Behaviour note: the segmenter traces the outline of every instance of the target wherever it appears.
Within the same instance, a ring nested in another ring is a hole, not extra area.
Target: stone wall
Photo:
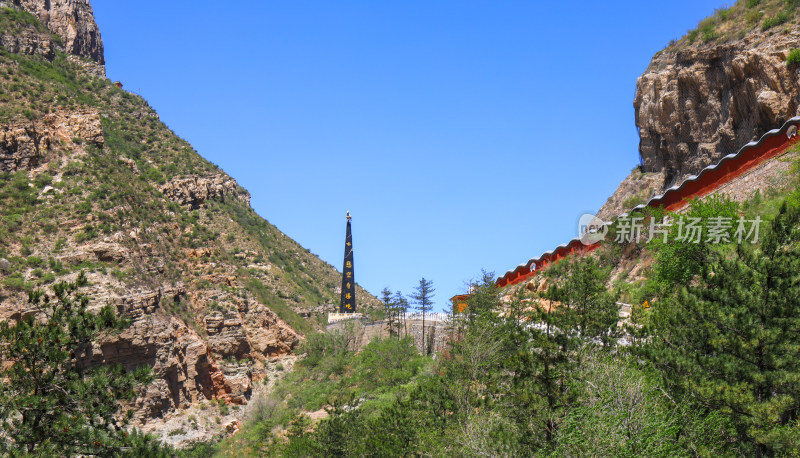
[[[356,319],[354,320],[344,320],[329,324],[326,328],[328,332],[354,332],[355,349],[360,349],[376,338],[389,338],[388,322],[384,321],[372,322]],[[432,321],[426,319],[424,328],[427,353],[439,353],[445,350],[449,335],[449,321]],[[426,353],[426,348],[423,347],[423,328],[421,319],[406,320],[405,325],[401,326],[401,337],[411,336],[417,349],[421,353]]]

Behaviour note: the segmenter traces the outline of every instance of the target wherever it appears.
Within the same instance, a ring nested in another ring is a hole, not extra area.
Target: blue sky
[[[251,192],[253,208],[279,229],[341,270],[346,210],[352,212],[356,278],[376,296],[384,286],[409,294],[422,276],[434,281],[438,310],[483,269],[499,274],[576,236],[578,217],[597,210],[638,162],[638,139],[632,103],[637,79],[655,53],[722,5],[720,1],[701,0],[593,2],[453,1],[153,1],[92,0],[105,45],[108,76],[147,98],[167,125]]]

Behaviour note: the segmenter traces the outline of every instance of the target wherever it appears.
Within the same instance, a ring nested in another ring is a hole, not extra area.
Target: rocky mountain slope
[[[13,320],[26,313],[28,290],[48,287],[56,281],[73,279],[81,271],[87,272],[91,285],[87,291],[95,307],[111,302],[133,322],[129,329],[96,342],[92,359],[95,364],[118,362],[130,368],[146,364],[155,368],[156,381],[145,388],[133,406],[140,421],[167,415],[179,408],[211,400],[242,405],[280,358],[290,355],[304,334],[317,330],[324,314],[337,303],[339,273],[256,214],[249,205],[249,194],[224,172],[198,155],[188,143],[169,130],[146,101],[115,86],[103,76],[102,42],[88,0],[20,0],[0,9],[0,274],[0,319]],[[359,301],[368,307],[378,301],[361,288]]]
[[[800,66],[787,64],[788,53],[800,47],[800,2],[792,0],[743,0],[728,8],[721,8],[712,16],[701,21],[697,28],[655,55],[644,73],[638,80],[634,103],[636,122],[640,136],[641,167],[634,170],[601,210],[601,217],[608,219],[696,173],[772,129],[781,126],[787,119],[800,114]]]
[[[54,35],[54,43],[44,47],[44,49],[55,47],[57,49],[68,54],[90,59],[100,65],[104,65],[103,43],[89,0],[0,0],[0,7],[14,7],[31,13],[38,18],[40,24]]]

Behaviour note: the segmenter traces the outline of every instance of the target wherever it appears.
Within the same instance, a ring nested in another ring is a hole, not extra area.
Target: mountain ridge
[[[27,313],[27,292],[86,273],[91,285],[86,290],[95,309],[109,302],[132,321],[130,330],[95,343],[90,362],[96,364],[119,362],[129,368],[141,365],[153,366],[157,378],[130,406],[141,424],[153,418],[170,416],[177,409],[213,400],[236,405],[246,403],[258,382],[275,375],[276,363],[290,355],[303,336],[320,328],[326,313],[335,309],[340,273],[256,214],[249,204],[250,194],[216,166],[200,156],[191,145],[166,127],[144,99],[121,89],[103,76],[102,58],[56,34],[20,6],[0,8],[0,37],[24,37],[0,41],[0,200],[0,319],[15,320]],[[359,304],[368,310],[379,302],[359,286]],[[89,2],[64,2],[77,7],[91,9]],[[211,404],[220,414],[229,409]]]

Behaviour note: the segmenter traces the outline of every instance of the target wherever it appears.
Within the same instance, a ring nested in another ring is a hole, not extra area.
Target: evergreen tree
[[[422,312],[422,347],[425,354],[430,354],[432,349],[426,346],[426,334],[425,321],[426,313],[432,309],[433,304],[432,300],[434,296],[435,288],[433,288],[433,282],[422,277],[419,282],[419,285],[415,288],[415,292],[411,296],[417,306],[416,309]]]
[[[469,322],[473,322],[478,316],[484,316],[488,313],[494,315],[497,313],[498,301],[498,289],[496,285],[496,280],[493,273],[482,271],[481,279],[471,284],[470,289],[471,293],[467,302],[467,307],[463,313],[465,317]]]
[[[513,368],[514,378],[514,389],[512,393],[515,399],[512,415],[522,424],[526,424],[531,432],[527,444],[532,448],[546,447],[553,443],[561,420],[568,408],[574,404],[577,394],[575,387],[570,378],[578,366],[578,355],[584,343],[575,325],[578,321],[576,310],[564,304],[554,304],[555,299],[544,294],[543,298],[536,302],[526,314],[527,321],[536,324],[525,328],[527,333],[516,332],[510,343],[521,346],[524,350],[510,356],[509,364]],[[521,337],[528,338],[526,343]],[[523,300],[517,299],[518,304]]]
[[[640,350],[659,368],[678,394],[688,393],[708,408],[728,416],[735,426],[740,440],[751,445],[756,456],[787,452],[790,447],[796,452],[800,443],[800,431],[797,427],[800,416],[800,286],[800,208],[784,204],[759,249],[748,245],[740,245],[733,256],[721,256],[705,268],[696,285],[685,288],[653,307],[649,342]]]
[[[469,285],[469,295],[466,301],[466,307],[461,311],[456,310],[457,303],[452,304],[453,308],[450,332],[452,339],[458,340],[462,338],[467,327],[475,325],[475,321],[480,317],[489,317],[493,319],[497,318],[498,298],[498,289],[496,285],[496,281],[493,273],[483,271],[480,280],[474,281]]]
[[[385,316],[390,337],[396,337],[399,335],[400,319],[398,307],[392,293],[388,288],[384,288],[381,292],[381,300],[384,304]]]
[[[53,286],[55,298],[38,291],[31,292],[29,301],[33,311],[12,325],[5,321],[0,324],[0,361],[8,362],[0,370],[0,423],[3,439],[0,443],[0,454],[54,456],[92,455],[107,456],[128,453],[135,455],[142,453],[159,454],[158,445],[137,433],[129,434],[125,428],[132,412],[125,416],[118,415],[118,401],[132,399],[134,386],[152,379],[148,367],[128,373],[120,366],[87,367],[84,362],[91,353],[91,343],[99,334],[122,329],[127,324],[107,305],[97,315],[87,311],[88,298],[77,293],[79,288],[87,283],[82,273],[75,283],[59,283]]]
[[[408,335],[407,323],[406,318],[409,307],[409,303],[405,296],[399,291],[396,291],[394,295],[394,304],[398,318],[398,330],[402,327],[404,336]]]
[[[618,298],[609,292],[606,285],[610,272],[610,268],[601,266],[600,262],[594,256],[563,261],[552,267],[547,274],[550,284],[545,297],[550,300],[558,302],[560,307],[566,307],[572,312],[571,316],[575,321],[570,325],[575,327],[580,336],[586,339],[599,339],[606,347],[618,333],[616,329],[619,318],[619,308],[616,303]]]
[[[574,375],[581,364],[582,354],[592,348],[597,340],[607,345],[615,334],[618,313],[615,297],[607,292],[606,283],[610,270],[601,266],[599,261],[591,257],[560,261],[545,271],[548,288],[536,297],[529,297],[529,293],[522,287],[504,307],[504,320],[501,329],[505,344],[501,352],[504,356],[503,369],[512,375],[508,398],[513,399],[507,411],[515,423],[528,429],[519,441],[530,450],[554,446],[560,423],[578,400],[578,387]]]

